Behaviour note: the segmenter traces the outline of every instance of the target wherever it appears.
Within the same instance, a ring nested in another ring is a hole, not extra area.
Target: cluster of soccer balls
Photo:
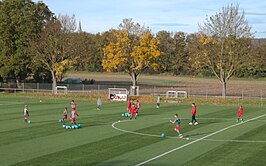
[[[79,124],[75,125],[64,125],[61,127],[68,129],[77,129],[81,128],[81,125]],[[59,122],[62,123],[63,121],[63,119],[59,119]]]
[[[71,126],[67,125],[63,125],[63,128],[70,129],[77,129],[81,128],[81,125],[79,124],[77,125],[73,125]]]
[[[124,113],[123,112],[122,117],[130,117],[130,113],[126,112],[128,113]]]

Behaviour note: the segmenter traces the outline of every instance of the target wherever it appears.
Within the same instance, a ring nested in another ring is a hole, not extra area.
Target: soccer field
[[[265,156],[266,152],[266,112],[265,108],[259,107],[249,107],[244,105],[244,123],[236,123],[238,106],[222,106],[198,105],[197,110],[197,118],[200,125],[194,126],[188,125],[191,117],[191,105],[186,105],[170,104],[162,103],[161,109],[156,109],[154,104],[142,104],[140,115],[136,120],[130,120],[120,115],[126,111],[127,102],[111,102],[103,101],[102,111],[96,111],[96,102],[88,102],[76,100],[78,105],[77,110],[79,114],[77,121],[82,127],[79,129],[65,129],[58,121],[62,116],[63,109],[66,105],[70,111],[69,100],[64,99],[30,98],[4,95],[0,95],[0,165],[45,165],[53,166],[56,165],[114,165],[118,166],[133,165],[171,165],[204,166],[209,165],[214,166],[223,165],[265,165],[266,160]],[[181,131],[186,139],[182,139],[178,138],[174,130],[174,125],[168,121],[173,118],[173,113],[178,113],[181,119]],[[29,109],[30,114],[31,124],[24,125],[23,112],[23,108],[26,103]],[[160,133],[164,133],[166,137],[162,138]]]

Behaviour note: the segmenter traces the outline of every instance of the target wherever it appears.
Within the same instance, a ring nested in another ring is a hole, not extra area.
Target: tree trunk
[[[22,88],[21,83],[21,81],[19,77],[16,77],[16,80],[17,88],[21,89]]]
[[[222,81],[222,97],[225,98],[226,96],[226,81]]]
[[[136,94],[137,90],[136,92],[137,80],[137,75],[135,73],[131,73],[130,76],[131,76],[132,84],[132,91],[131,89],[132,94],[131,95],[135,96],[137,93]]]
[[[52,77],[52,81],[53,81],[52,85],[52,89],[53,93],[56,93],[56,88],[57,84],[56,79],[54,72],[55,71],[51,71]]]

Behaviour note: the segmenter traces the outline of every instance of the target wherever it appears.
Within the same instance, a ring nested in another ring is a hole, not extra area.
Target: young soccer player
[[[157,97],[156,106],[157,110],[160,106],[160,103],[161,99],[159,94]]]
[[[174,114],[174,118],[176,118],[174,120],[170,120],[170,122],[176,125],[174,129],[178,134],[179,137],[182,138],[183,138],[182,134],[180,132],[180,127],[181,121],[178,116],[178,114]]]
[[[132,103],[132,106],[130,110],[131,114],[130,115],[130,121],[134,115],[135,119],[136,119],[137,117],[136,113],[137,109],[134,103]]]
[[[191,110],[192,115],[192,119],[190,123],[188,124],[190,125],[194,125],[192,124],[197,125],[198,125],[198,123],[196,119],[196,112],[197,114],[196,108],[196,104],[194,103],[192,103],[192,112]]]
[[[72,109],[70,117],[71,121],[72,126],[73,125],[76,125],[76,118],[78,115],[76,111],[77,110],[74,110]]]
[[[238,117],[237,122],[243,122],[243,108],[241,104],[238,110]]]
[[[68,110],[67,112],[67,107],[65,107],[63,113],[63,124],[65,124],[66,119],[67,121]]]
[[[132,100],[128,100],[127,107],[127,111],[130,113],[133,101]]]
[[[26,124],[30,123],[29,116],[30,116],[29,113],[27,105],[25,105],[23,110],[24,116],[24,124]]]
[[[137,100],[136,101],[136,106],[137,110],[136,111],[137,115],[139,115],[139,110],[141,106],[140,102]]]
[[[76,103],[73,99],[70,103],[72,110],[76,110],[77,103]]]
[[[100,111],[101,109],[102,101],[100,96],[97,101],[97,110]]]

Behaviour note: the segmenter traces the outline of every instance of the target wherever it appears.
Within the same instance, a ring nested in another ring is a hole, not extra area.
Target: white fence
[[[149,95],[153,96],[162,95],[166,95],[166,91],[186,91],[188,97],[195,96],[206,97],[221,97],[221,88],[199,87],[193,87],[163,86],[143,85],[139,85],[139,95]],[[113,85],[107,84],[103,85],[98,84],[93,85],[87,84],[59,84],[57,85],[67,86],[67,92],[70,93],[98,94],[108,94],[108,88],[125,88],[130,90],[130,85]],[[52,84],[46,83],[22,83],[20,87],[17,87],[16,83],[0,83],[0,91],[10,92],[18,92],[16,91],[25,92],[52,92]],[[266,86],[262,89],[254,88],[246,89],[237,88],[239,89],[233,88],[228,88],[227,93],[227,97],[239,98],[243,99],[248,98],[266,99]]]

